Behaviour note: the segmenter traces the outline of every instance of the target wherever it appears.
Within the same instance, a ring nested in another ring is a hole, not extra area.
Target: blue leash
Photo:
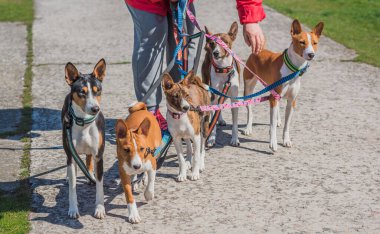
[[[271,90],[276,88],[286,82],[304,74],[309,66],[309,64],[308,63],[305,67],[287,76],[283,77],[279,80],[277,81],[257,92],[246,96],[239,97],[235,97],[229,96],[209,86],[208,89],[211,93],[228,98],[238,100],[243,100],[250,99],[254,97],[259,96]]]

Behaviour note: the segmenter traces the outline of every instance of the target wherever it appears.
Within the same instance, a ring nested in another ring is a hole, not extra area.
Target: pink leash
[[[212,111],[216,111],[226,109],[238,108],[239,107],[257,104],[265,101],[269,100],[269,96],[264,96],[266,97],[261,97],[244,101],[235,102],[231,103],[227,103],[212,105],[198,106],[199,110],[203,112]]]
[[[232,55],[235,60],[236,60],[246,68],[252,75],[256,76],[256,77],[265,87],[269,85],[261,78],[250,69],[246,66],[246,65],[230,48],[219,38],[209,34],[205,33],[205,36],[211,40],[215,41],[218,44],[223,47],[226,51]],[[196,26],[198,30],[202,31],[202,30],[197,21],[196,18],[188,8],[187,9],[187,14],[191,22]],[[276,91],[272,89],[270,91],[274,98],[277,100],[281,99],[281,97]]]

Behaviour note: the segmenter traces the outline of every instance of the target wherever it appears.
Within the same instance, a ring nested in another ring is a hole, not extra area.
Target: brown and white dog
[[[191,166],[192,172],[190,176],[190,180],[197,180],[200,178],[200,174],[205,168],[205,145],[206,135],[208,131],[209,123],[209,112],[201,112],[193,111],[191,107],[196,107],[202,105],[210,105],[210,98],[199,77],[195,76],[192,71],[179,83],[174,83],[172,78],[168,73],[164,74],[162,81],[162,85],[167,101],[167,116],[168,128],[173,140],[178,157],[179,167],[179,174],[177,178],[179,182],[187,180],[187,169]],[[186,163],[183,153],[181,138],[185,140],[187,144],[187,152]],[[194,157],[192,157],[192,146],[193,144]]]
[[[128,210],[128,218],[131,223],[137,223],[141,221],[132,192],[131,183],[133,179],[132,177],[146,172],[148,176],[148,182],[144,194],[146,200],[148,201],[154,199],[154,184],[156,172],[156,160],[154,156],[154,152],[161,142],[161,130],[155,117],[147,109],[146,104],[139,102],[129,109],[129,115],[126,120],[119,119],[116,124],[117,149],[118,165],[121,182],[126,198]]]
[[[283,53],[275,53],[265,49],[257,55],[251,54],[247,61],[246,65],[255,73],[263,79],[266,83],[271,84],[297,70],[304,68],[315,56],[317,49],[319,40],[324,26],[323,22],[318,23],[311,32],[306,32],[302,30],[299,20],[294,20],[291,27],[291,32],[292,42],[287,50]],[[296,105],[296,100],[301,84],[301,76],[287,82],[275,89],[275,91],[287,100],[284,131],[283,132],[283,144],[286,148],[292,146],[290,139],[289,131],[291,119]],[[271,94],[270,101],[270,147],[273,151],[277,151],[277,146],[276,127],[281,125],[281,121],[279,111],[279,103]],[[251,74],[247,69],[244,69],[243,75],[244,79],[244,95],[248,95],[252,93],[257,82],[256,77]],[[248,135],[252,134],[252,123],[253,119],[252,112],[252,106],[248,106],[248,116],[247,125],[244,134]],[[285,64],[285,54],[289,59],[292,66]]]
[[[205,59],[202,65],[202,74],[203,82],[222,92],[224,86],[230,75],[230,81],[231,85],[227,95],[232,96],[238,96],[239,84],[240,67],[231,54],[230,54],[222,47],[213,41],[214,40],[207,39],[205,48],[206,52]],[[227,45],[231,48],[234,41],[235,41],[238,30],[238,25],[235,21],[231,26],[228,33],[219,33],[213,36],[219,37]],[[233,124],[232,129],[232,137],[230,143],[233,146],[239,146],[240,144],[238,137],[238,108],[232,108],[232,115]],[[210,148],[215,145],[216,137],[216,128],[214,128],[208,140],[207,144]],[[222,117],[222,113],[219,114],[218,125],[225,126],[226,124]],[[218,104],[218,97],[213,96],[212,104]],[[212,35],[206,27],[205,29],[207,34]],[[231,100],[232,103],[237,100]]]
[[[103,155],[105,143],[105,122],[104,117],[100,109],[100,103],[102,88],[102,82],[105,76],[106,68],[105,60],[101,59],[96,65],[92,73],[88,74],[81,74],[72,63],[68,63],[65,67],[65,78],[71,89],[70,93],[67,95],[62,109],[61,118],[63,125],[63,146],[67,156],[67,173],[69,184],[69,207],[68,216],[71,218],[78,218],[79,214],[76,190],[76,165],[73,161],[73,156],[70,149],[69,142],[69,138],[65,130],[65,125],[72,121],[71,132],[73,145],[78,154],[86,154],[86,165],[91,175],[95,170],[96,192],[96,206],[94,216],[100,219],[105,217],[103,182]],[[82,122],[87,119],[93,121]]]

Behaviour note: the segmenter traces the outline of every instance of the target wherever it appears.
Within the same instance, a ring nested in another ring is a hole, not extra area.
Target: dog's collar
[[[179,113],[173,112],[168,109],[169,110],[167,110],[170,115],[171,115],[173,119],[180,119],[183,114],[187,112],[181,112]]]
[[[307,62],[306,66],[302,67],[303,68],[299,67],[298,67],[292,63],[289,57],[288,53],[288,49],[285,49],[283,54],[284,60],[285,65],[289,68],[288,69],[292,71],[293,72],[297,72],[301,71],[300,74],[301,77],[306,71],[309,65]]]
[[[75,123],[79,126],[84,126],[84,125],[92,123],[97,117],[99,113],[98,111],[98,113],[94,115],[90,115],[90,117],[86,118],[81,118],[75,115],[75,113],[72,107],[72,106],[71,102],[68,109],[69,116],[71,121],[72,120],[76,122]]]
[[[233,70],[234,68],[233,63],[234,65],[234,60],[233,60],[231,65],[226,67],[218,67],[213,58],[211,58],[211,62],[213,66],[216,73],[228,73],[232,70]]]

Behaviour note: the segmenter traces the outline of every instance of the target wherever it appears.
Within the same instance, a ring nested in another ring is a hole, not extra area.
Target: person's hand
[[[261,52],[264,47],[265,43],[265,38],[261,29],[261,28],[258,23],[249,23],[243,25],[243,36],[245,41],[247,45],[251,47],[252,51],[252,53],[257,54]]]

